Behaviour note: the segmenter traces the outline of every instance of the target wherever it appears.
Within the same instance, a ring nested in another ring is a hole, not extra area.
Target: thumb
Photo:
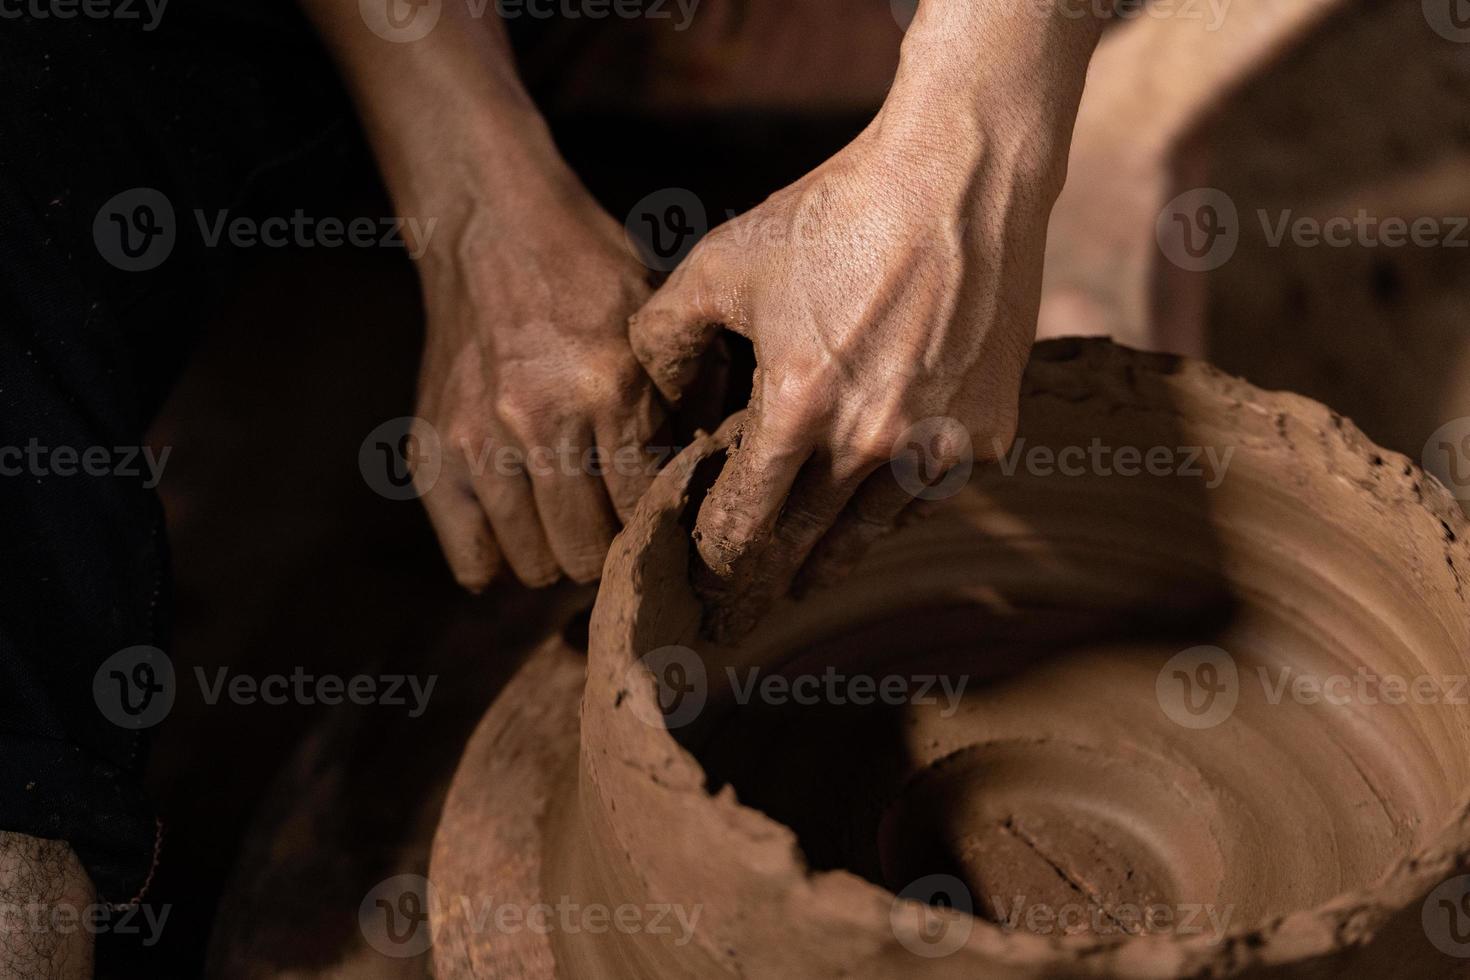
[[[717,251],[701,243],[690,254],[662,287],[658,289],[629,321],[629,340],[632,350],[664,398],[672,404],[678,404],[684,390],[698,375],[701,358],[721,327],[740,328],[734,321],[735,291],[715,268]]]

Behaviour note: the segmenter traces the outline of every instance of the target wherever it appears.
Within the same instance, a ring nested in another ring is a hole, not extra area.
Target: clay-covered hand
[[[520,81],[501,17],[481,17],[466,4],[436,5],[434,16],[403,25],[348,0],[303,0],[303,5],[342,67],[398,214],[417,218],[427,240],[413,241],[428,318],[416,413],[439,436],[409,441],[414,477],[455,578],[477,592],[506,564],[528,585],[547,585],[565,574],[580,582],[597,578],[615,529],[651,480],[655,459],[643,449],[662,416],[655,394],[627,345],[627,318],[648,295],[647,272],[627,245],[621,227],[599,208],[557,150],[548,127]],[[423,455],[438,445],[438,466],[426,465]]]
[[[438,230],[419,266],[429,321],[416,414],[436,428],[443,464],[422,498],[456,579],[474,592],[483,588],[505,562],[527,586],[549,585],[564,574],[581,583],[598,578],[610,541],[654,475],[656,460],[645,447],[660,425],[663,410],[627,342],[627,318],[648,295],[647,272],[626,244],[621,228],[573,180],[542,193],[538,185],[495,194],[494,205],[465,201],[462,216]]]
[[[694,537],[705,567],[696,579],[711,608],[707,627],[717,635],[736,636],[802,572],[802,582],[827,580],[855,561],[868,544],[898,519],[918,491],[956,465],[992,458],[1008,446],[1015,429],[1020,377],[1034,336],[1046,219],[1059,183],[1060,169],[1025,138],[1009,139],[999,132],[965,132],[949,143],[892,122],[887,109],[857,140],[803,179],[709,234],[633,319],[630,333],[635,352],[666,397],[677,402],[717,329],[727,328],[753,340],[758,368],[749,411],[729,460],[700,510]],[[916,469],[889,464],[915,452],[921,457]]]

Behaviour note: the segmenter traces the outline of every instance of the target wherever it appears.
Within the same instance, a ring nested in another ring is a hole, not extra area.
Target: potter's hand
[[[1044,38],[987,35],[973,21],[981,4],[926,0],[905,43],[903,65],[881,114],[859,138],[812,173],[709,235],[632,321],[632,347],[667,398],[677,400],[719,326],[753,340],[758,367],[749,413],[726,466],[700,510],[694,535],[704,566],[698,582],[712,610],[708,625],[716,635],[736,636],[801,573],[802,584],[830,579],[898,518],[922,486],[907,475],[937,479],[948,467],[1002,453],[1014,434],[1020,378],[1034,334],[1047,215],[1060,185],[1085,56],[1054,49]],[[1071,68],[1031,71],[1025,92],[1001,83],[996,57],[952,64],[954,45],[940,43],[958,31],[965,37],[993,36],[1006,54],[1045,66],[1060,55]],[[926,456],[916,474],[887,465],[914,445]],[[1004,93],[998,106],[980,96],[986,88]],[[1024,17],[1011,16],[1019,32],[1035,30]]]
[[[621,229],[595,205],[554,147],[549,131],[520,83],[500,17],[480,17],[465,4],[446,4],[430,13],[411,4],[302,0],[346,75],[395,206],[426,238],[408,243],[417,252],[429,323],[417,413],[437,430],[443,463],[423,499],[457,580],[474,591],[485,586],[504,561],[528,585],[548,584],[564,573],[581,582],[597,577],[615,528],[646,486],[653,468],[640,446],[652,434],[659,414],[651,388],[626,343],[626,319],[646,296],[645,272],[625,245]]]
[[[439,230],[419,265],[429,320],[416,414],[437,429],[443,454],[443,469],[422,498],[457,580],[476,591],[496,572],[498,551],[524,584],[547,585],[563,573],[581,583],[597,578],[612,538],[651,480],[657,466],[645,449],[662,418],[650,383],[627,345],[626,320],[647,295],[646,272],[624,243],[622,229],[586,195],[561,188],[545,197],[496,195],[498,204],[478,211],[467,196],[468,215],[460,227]]]

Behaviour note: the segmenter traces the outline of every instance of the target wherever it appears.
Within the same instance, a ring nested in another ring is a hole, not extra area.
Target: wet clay
[[[690,585],[690,515],[719,465],[726,433],[699,440],[661,476],[613,547],[593,618],[579,723],[573,702],[584,664],[564,641],[548,643],[487,715],[465,754],[434,846],[435,962],[439,977],[1447,977],[1464,975],[1431,922],[1432,892],[1470,867],[1470,710],[1452,692],[1470,668],[1467,522],[1445,491],[1404,458],[1375,448],[1347,421],[1301,396],[1263,392],[1198,362],[1133,352],[1102,341],[1054,341],[1037,346],[1023,389],[1019,456],[986,468],[927,519],[887,538],[846,582],[778,607],[739,645],[716,645],[701,636],[703,610]],[[699,912],[693,934],[571,930],[504,935],[473,921],[475,895],[503,904],[674,905]],[[913,696],[887,703],[750,697],[750,678],[899,678]],[[971,911],[933,911],[926,930],[946,944],[940,956],[905,926],[916,882],[962,881]],[[1366,697],[1351,687],[1359,676],[1436,679],[1438,699]],[[1062,934],[1016,914],[1029,907],[1088,909],[1089,926]],[[1199,918],[1194,928],[1140,929],[1124,912],[1150,904]],[[1126,476],[1122,448],[1171,450],[1172,466]],[[1109,466],[1056,467],[1064,449],[1107,448]],[[1306,676],[1347,699],[1314,697]]]

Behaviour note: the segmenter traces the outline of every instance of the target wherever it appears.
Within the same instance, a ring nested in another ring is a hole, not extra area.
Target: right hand
[[[458,209],[465,217],[440,223],[419,263],[428,321],[416,414],[436,428],[443,451],[443,469],[422,498],[455,577],[469,591],[480,592],[506,563],[522,582],[533,587],[549,585],[565,575],[580,583],[597,579],[612,538],[652,479],[660,459],[647,445],[662,425],[663,411],[627,340],[627,320],[648,295],[647,272],[625,241],[622,228],[570,177],[570,183],[537,193],[496,194],[494,209],[471,198]]]

